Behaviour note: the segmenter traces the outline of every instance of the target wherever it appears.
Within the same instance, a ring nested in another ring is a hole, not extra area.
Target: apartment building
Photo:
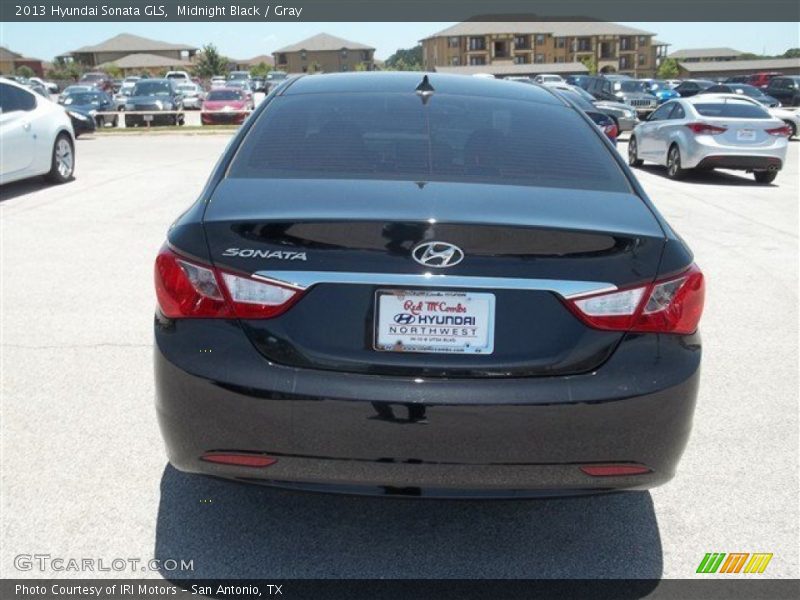
[[[654,33],[613,23],[591,21],[581,22],[476,22],[460,23],[421,40],[425,69],[447,67],[448,72],[457,72],[460,67],[482,67],[488,73],[508,71],[511,64],[514,72],[526,71],[525,65],[536,65],[529,69],[533,72],[547,71],[542,65],[562,65],[579,63],[588,58],[594,57],[599,72],[627,74],[636,77],[653,76],[661,59],[666,56],[667,45],[654,39]]]
[[[274,64],[277,69],[292,73],[338,72],[374,69],[374,48],[357,42],[353,42],[324,33],[321,33],[273,52]]]

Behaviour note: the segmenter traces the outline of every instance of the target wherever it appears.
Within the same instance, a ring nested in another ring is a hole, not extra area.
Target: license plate
[[[494,346],[495,294],[441,291],[378,290],[376,294],[376,308],[374,350],[401,352],[468,354],[492,354]]]
[[[148,122],[153,121],[153,115],[143,115],[143,121]]]
[[[756,134],[755,130],[749,129],[741,129],[737,131],[737,140],[744,141],[752,141],[756,139]]]

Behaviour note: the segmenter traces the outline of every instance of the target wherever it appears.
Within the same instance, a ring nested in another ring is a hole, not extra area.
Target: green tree
[[[800,48],[789,48],[783,55],[784,58],[796,58],[800,57]]]
[[[217,49],[213,44],[205,44],[202,48],[193,70],[194,75],[203,79],[209,79],[214,76],[219,75],[224,75],[227,71],[228,59],[220,54]]]
[[[408,49],[399,49],[388,58],[385,62],[385,67],[387,70],[408,71],[416,71],[423,70],[423,65],[422,46],[418,45]]]
[[[673,58],[665,58],[658,67],[657,76],[661,79],[673,79],[677,77],[679,73],[679,69],[678,62]]]
[[[31,68],[26,65],[20,65],[16,70],[16,75],[20,77],[29,78],[34,76],[35,72]]]
[[[597,75],[597,64],[595,56],[585,56],[579,60],[587,68],[590,75]]]
[[[262,61],[257,65],[250,69],[250,73],[251,77],[265,77],[273,68],[265,62]]]
[[[115,79],[123,78],[123,72],[121,68],[114,64],[110,64],[105,68],[105,72],[111,77]]]

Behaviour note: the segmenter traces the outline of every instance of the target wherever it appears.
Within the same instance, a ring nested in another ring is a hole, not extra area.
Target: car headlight
[[[88,121],[89,117],[80,113],[72,111],[68,111],[69,116],[78,120],[83,121]]]
[[[160,110],[161,110],[164,108],[164,104],[162,101],[158,100],[153,104]]]

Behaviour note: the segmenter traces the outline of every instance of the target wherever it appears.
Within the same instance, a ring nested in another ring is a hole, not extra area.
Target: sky
[[[124,32],[164,41],[187,44],[199,47],[207,43],[214,43],[221,53],[231,58],[242,59],[265,54],[323,31],[333,35],[373,46],[379,59],[385,59],[397,49],[412,47],[419,40],[453,24],[428,22],[400,23],[247,23],[172,22],[168,23],[0,23],[0,44],[18,53],[48,61],[58,55],[85,45],[92,45]],[[800,47],[800,26],[797,22],[777,23],[643,23],[624,24],[656,33],[658,40],[671,44],[670,50],[704,47],[732,47],[744,52],[781,54],[789,47]]]

